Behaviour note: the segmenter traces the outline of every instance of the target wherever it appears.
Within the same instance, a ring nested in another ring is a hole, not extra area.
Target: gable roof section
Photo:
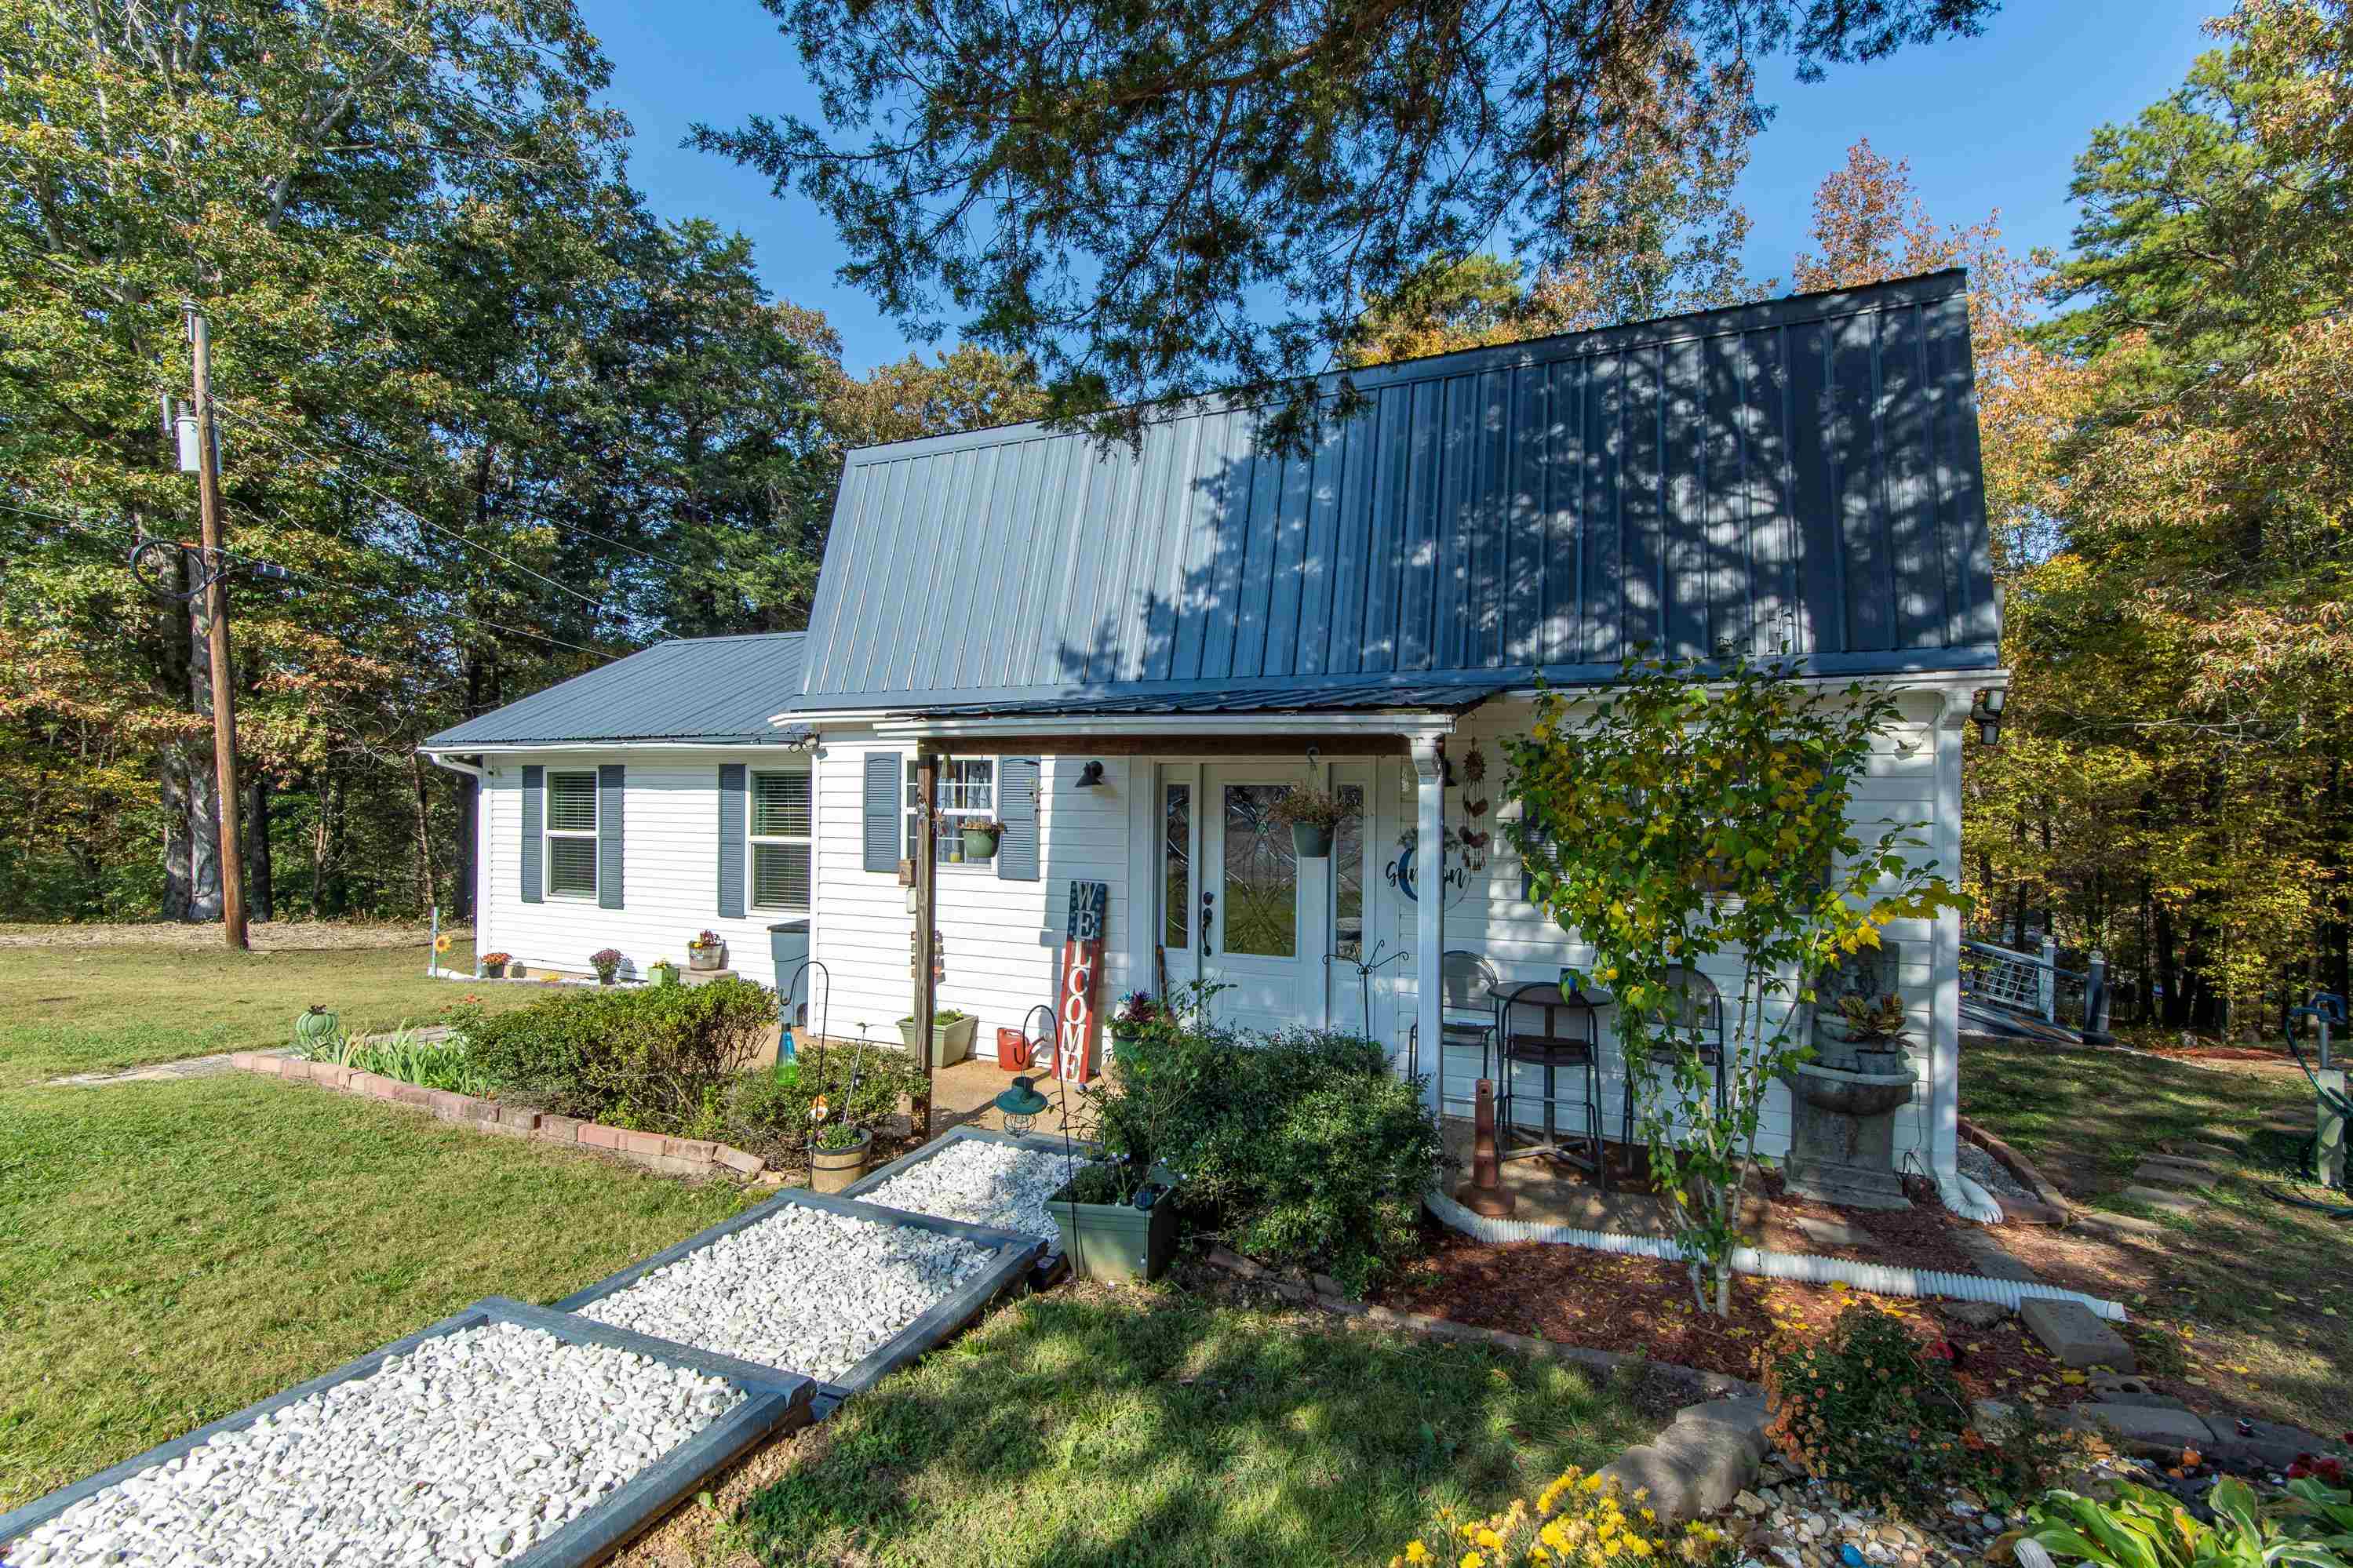
[[[1261,449],[1249,405],[1208,400],[1146,426],[1139,450],[1020,426],[863,449],[849,458],[813,613],[801,709],[1091,708],[1122,693],[1356,692],[1370,685],[1602,679],[1638,644],[1703,656],[1729,641],[1767,654],[1788,646],[1821,673],[1978,668],[1997,662],[1999,626],[1987,538],[1963,272],[1953,272],[1405,363],[1356,374],[1370,405],[1296,460]]]
[[[785,633],[665,641],[441,731],[424,742],[422,749],[435,751],[624,741],[729,744],[788,742],[792,737],[768,721],[802,688],[804,633]]]

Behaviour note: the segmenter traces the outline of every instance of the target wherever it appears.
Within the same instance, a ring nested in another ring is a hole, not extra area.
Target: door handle
[[[1205,888],[1200,896],[1199,927],[1202,952],[1206,956],[1214,952],[1211,935],[1215,899],[1215,893]]]

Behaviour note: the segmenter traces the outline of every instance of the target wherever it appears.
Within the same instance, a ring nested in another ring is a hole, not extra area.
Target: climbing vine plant
[[[1531,900],[1591,950],[1591,964],[1564,976],[1610,994],[1640,1129],[1701,1308],[1728,1315],[1741,1190],[1758,1168],[1757,1137],[1769,1086],[1810,1055],[1812,980],[1843,955],[1878,943],[1888,923],[1959,906],[1960,897],[1923,857],[1923,822],[1857,823],[1849,806],[1879,738],[1898,721],[1894,696],[1857,683],[1829,691],[1803,679],[1794,660],[1726,656],[1712,665],[1636,656],[1599,700],[1541,688],[1530,734],[1510,744],[1508,797],[1521,808],[1502,826],[1524,860]],[[1715,1102],[1705,1011],[1687,1005],[1679,972],[1736,965],[1740,978],[1724,1017],[1725,1104]]]

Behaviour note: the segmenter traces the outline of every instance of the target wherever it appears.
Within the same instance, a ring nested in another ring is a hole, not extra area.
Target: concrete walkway
[[[126,1083],[172,1081],[216,1076],[232,1071],[232,1056],[227,1052],[153,1065],[121,1072],[72,1075],[49,1081],[52,1086],[98,1087]],[[290,1048],[267,1054],[286,1057],[294,1055]]]

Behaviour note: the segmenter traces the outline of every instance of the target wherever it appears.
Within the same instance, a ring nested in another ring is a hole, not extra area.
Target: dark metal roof
[[[804,633],[785,633],[666,641],[444,731],[424,742],[427,750],[465,750],[512,744],[648,741],[711,743],[793,744],[797,736],[768,722],[802,689]]]
[[[1508,688],[1509,683],[1490,680],[1460,682],[1363,683],[1307,689],[1294,684],[1240,688],[1221,683],[1207,689],[1197,685],[1070,693],[1053,697],[925,708],[925,714],[939,717],[1045,717],[1078,713],[1092,715],[1192,715],[1398,709],[1464,712]]]
[[[1298,460],[1262,451],[1251,406],[1213,399],[1146,425],[1139,451],[1025,425],[864,449],[849,458],[812,617],[803,710],[976,708],[1108,698],[1140,689],[1339,693],[1377,683],[1604,679],[1637,644],[1704,656],[1728,641],[1770,654],[1787,646],[1822,673],[1974,668],[1996,663],[1999,629],[1985,521],[1963,272],[1955,272],[1415,361],[1357,374],[1370,405]]]

